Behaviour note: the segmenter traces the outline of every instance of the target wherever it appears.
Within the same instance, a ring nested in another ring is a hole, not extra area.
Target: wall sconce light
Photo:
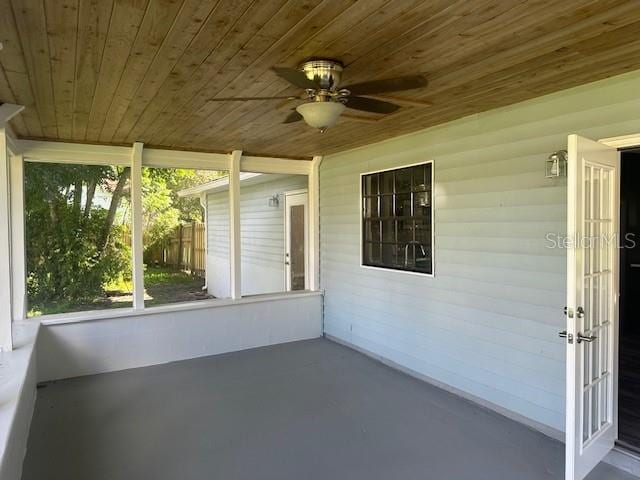
[[[567,150],[560,150],[555,152],[550,155],[545,163],[545,177],[548,178],[562,177],[566,176],[567,172]]]
[[[278,208],[279,206],[279,196],[278,194],[274,194],[273,196],[269,198],[268,202],[268,206],[274,208]]]

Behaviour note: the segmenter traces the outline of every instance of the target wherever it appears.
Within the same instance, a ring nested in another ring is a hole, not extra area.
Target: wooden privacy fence
[[[206,265],[205,238],[205,227],[203,223],[197,222],[178,226],[174,230],[167,234],[163,240],[153,247],[149,248],[145,253],[145,263],[166,266],[189,272],[194,275],[204,277]]]

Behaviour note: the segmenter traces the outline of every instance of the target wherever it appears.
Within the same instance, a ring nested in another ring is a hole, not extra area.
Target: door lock
[[[573,334],[568,334],[566,330],[565,330],[558,332],[558,336],[561,338],[567,338],[567,340],[569,344],[573,344]]]

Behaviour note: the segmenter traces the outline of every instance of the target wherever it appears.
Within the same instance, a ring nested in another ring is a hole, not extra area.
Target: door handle
[[[597,337],[592,335],[588,336],[584,335],[581,333],[579,333],[577,339],[577,343],[581,343],[582,341],[590,343],[597,339]]]

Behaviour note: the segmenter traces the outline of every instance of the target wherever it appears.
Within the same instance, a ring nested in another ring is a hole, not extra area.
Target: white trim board
[[[271,294],[247,296],[237,299],[210,299],[188,302],[183,302],[152,307],[148,307],[142,310],[136,310],[132,308],[127,308],[55,314],[36,317],[43,326],[50,326],[95,321],[118,318],[135,317],[143,315],[151,315],[165,313],[185,312],[193,310],[228,307],[228,306],[285,300],[293,300],[300,298],[314,296],[323,296],[321,291],[299,291],[297,292],[286,292]]]
[[[635,134],[606,138],[598,140],[598,142],[613,147],[620,149],[625,148],[640,146],[640,133]]]

